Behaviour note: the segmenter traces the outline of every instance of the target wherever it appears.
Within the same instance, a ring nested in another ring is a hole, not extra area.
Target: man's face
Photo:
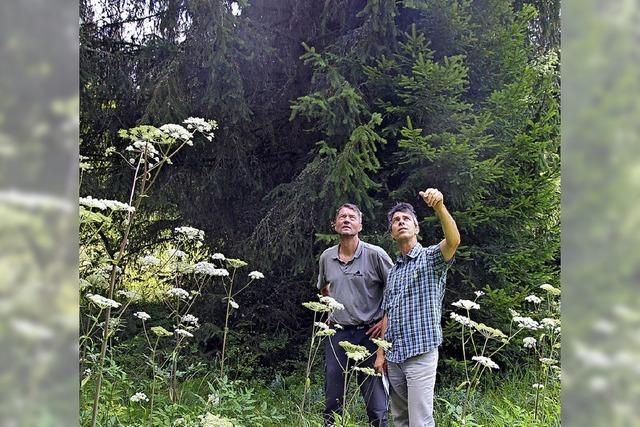
[[[344,207],[339,210],[335,220],[335,224],[334,228],[337,233],[342,236],[354,236],[358,234],[362,229],[362,224],[357,211]]]
[[[415,223],[412,214],[405,212],[399,211],[395,212],[391,220],[391,236],[395,241],[409,240],[418,235],[419,229]]]

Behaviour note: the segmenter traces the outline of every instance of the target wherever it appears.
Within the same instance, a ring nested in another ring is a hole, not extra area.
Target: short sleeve
[[[324,266],[325,262],[324,252],[320,257],[319,264],[319,271],[317,281],[317,289],[319,290],[326,286],[325,270]]]
[[[432,261],[434,266],[434,270],[437,276],[440,277],[447,272],[447,271],[454,262],[455,256],[450,259],[451,260],[445,261],[444,259],[441,250],[439,242],[438,244],[432,245],[426,248],[427,257]]]

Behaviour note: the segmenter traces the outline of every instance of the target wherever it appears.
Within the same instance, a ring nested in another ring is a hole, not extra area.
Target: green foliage
[[[194,259],[208,256],[212,249],[244,258],[270,278],[242,295],[242,314],[223,312],[221,289],[203,289],[203,301],[192,305],[203,326],[189,357],[215,357],[222,347],[225,319],[230,322],[229,374],[245,379],[257,374],[268,379],[274,372],[298,369],[305,350],[307,326],[312,320],[299,304],[313,296],[318,254],[331,242],[333,210],[345,201],[360,204],[366,218],[363,239],[394,251],[387,229],[385,211],[398,200],[414,203],[421,223],[421,242],[431,245],[443,237],[437,220],[416,195],[427,186],[440,188],[462,234],[462,243],[449,276],[445,306],[482,288],[487,294],[478,320],[507,331],[510,319],[506,313],[539,283],[559,284],[560,125],[557,2],[380,0],[307,2],[284,0],[240,2],[241,14],[234,15],[229,2],[109,0],[103,5],[107,12],[120,11],[102,22],[92,16],[93,2],[81,1],[81,153],[83,157],[82,193],[117,199],[131,188],[129,161],[106,150],[125,148],[117,133],[121,127],[170,122],[192,115],[218,118],[222,124],[214,142],[173,159],[178,167],[165,170],[143,201],[148,210],[137,213],[137,226],[128,236],[128,252],[122,259],[123,274],[115,289],[140,291],[142,299],[130,302],[170,329],[171,319],[155,305],[173,279],[164,269],[144,270],[140,258],[150,254],[165,262],[173,227],[187,223],[207,231],[203,247],[189,251]],[[123,235],[119,214],[81,209],[81,230],[96,230],[80,257],[82,293],[108,290],[112,263]],[[158,407],[159,426],[180,415],[189,423],[198,423],[197,412],[167,400]],[[508,345],[499,363],[509,369],[528,356],[519,346]],[[119,340],[135,339],[141,332],[134,319],[125,319]],[[445,328],[445,359],[460,354],[449,327]],[[524,403],[512,408],[500,402],[501,418],[516,417]],[[97,322],[95,317],[82,317],[83,328]],[[493,425],[474,411],[475,423]],[[134,140],[153,129],[140,126]],[[313,425],[317,420],[311,417],[297,425]],[[195,289],[196,284],[187,279],[185,287]]]

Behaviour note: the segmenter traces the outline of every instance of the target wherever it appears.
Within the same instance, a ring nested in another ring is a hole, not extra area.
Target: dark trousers
[[[365,333],[369,327],[355,328],[348,327],[343,330],[339,330],[332,336],[327,339],[325,349],[325,389],[326,405],[323,414],[325,425],[333,424],[333,413],[342,414],[345,377],[343,372],[347,362],[347,358],[344,349],[337,344],[341,341],[348,341],[353,344],[365,346],[371,352],[372,356],[365,360],[358,363],[357,366],[373,368],[377,346],[373,343]],[[387,427],[388,397],[384,389],[381,377],[367,375],[361,372],[355,371],[348,376],[350,376],[357,372],[357,380],[360,385],[360,391],[366,405],[366,410],[371,427]],[[355,363],[353,360],[349,360],[349,372]]]

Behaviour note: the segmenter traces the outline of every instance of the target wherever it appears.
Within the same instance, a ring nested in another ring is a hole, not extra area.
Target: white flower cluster
[[[482,356],[473,356],[472,359],[482,365],[491,369],[499,369],[499,367],[493,360],[488,357]]]
[[[551,318],[543,318],[540,322],[543,326],[550,330],[554,330],[558,325],[559,327],[560,322],[559,320]]]
[[[226,258],[224,254],[220,253],[215,253],[210,257],[214,260],[219,260],[224,261]]]
[[[528,317],[515,316],[514,315],[513,320],[517,325],[519,328],[523,328],[532,330],[536,330],[541,328],[540,324],[536,321]]]
[[[544,385],[542,384],[536,383],[531,386],[535,389],[543,389],[544,387]]]
[[[313,301],[312,302],[308,302],[302,303],[303,306],[315,312],[327,312],[331,311],[331,310],[328,305]]]
[[[526,348],[533,348],[535,347],[537,342],[535,338],[533,337],[526,337],[524,338],[523,339],[523,346]]]
[[[141,392],[138,392],[134,394],[134,395],[130,397],[130,401],[133,402],[138,402],[147,401],[149,400],[145,393]]]
[[[187,256],[188,255],[184,252],[180,250],[176,249],[169,249],[165,252],[168,257],[173,258],[173,257],[182,259],[183,258]]]
[[[220,402],[220,396],[214,393],[208,395],[207,403],[214,405],[218,405]]]
[[[468,317],[460,315],[454,312],[451,312],[450,315],[451,319],[465,326],[470,327],[475,327],[477,324]]]
[[[134,312],[134,317],[136,317],[142,320],[143,321],[149,320],[151,317],[150,315],[145,312],[136,312],[135,314]]]
[[[329,329],[329,327],[326,323],[322,322],[314,322],[314,326],[318,327],[318,328],[326,330],[327,329]]]
[[[506,340],[507,336],[503,332],[498,329],[494,328],[488,326],[483,323],[480,323],[475,325],[476,330],[481,333],[484,337],[489,338],[501,339]]]
[[[185,290],[181,288],[177,287],[170,289],[166,293],[171,297],[177,297],[184,300],[189,298],[189,293]]]
[[[374,338],[370,339],[379,347],[383,349],[384,351],[388,351],[392,346],[392,343],[389,342],[383,339],[379,339]]]
[[[377,372],[372,368],[368,367],[354,367],[354,371],[358,371],[370,376],[381,376],[381,374]]]
[[[539,287],[542,289],[548,292],[549,294],[554,295],[560,295],[561,293],[560,289],[556,288],[549,284],[543,284]]]
[[[239,304],[233,300],[230,300],[230,303],[231,307],[235,309],[239,309]]]
[[[86,297],[96,305],[102,309],[110,307],[113,308],[117,308],[121,306],[121,304],[111,299],[98,295],[90,293],[86,293]]]
[[[249,273],[249,278],[253,280],[265,279],[264,278],[264,274],[258,271],[253,271]]]
[[[545,365],[553,365],[557,363],[558,362],[556,359],[548,358],[539,358],[540,362]]]
[[[182,126],[175,124],[164,124],[159,129],[167,135],[173,138],[178,139],[185,141],[189,145],[193,145],[191,140],[193,135]]]
[[[200,132],[205,133],[209,133],[217,128],[217,122],[213,121],[207,121],[201,118],[189,117],[182,122],[187,126],[187,129],[194,129]]]
[[[474,293],[477,297],[481,297],[482,296],[486,294],[482,291],[475,291]]]
[[[216,414],[212,414],[208,412],[204,415],[197,416],[200,420],[200,427],[234,427],[234,420],[226,418]]]
[[[121,211],[134,212],[135,208],[128,204],[120,202],[115,200],[101,199],[95,199],[91,196],[79,198],[79,204],[89,208],[96,208],[102,210],[108,209],[115,211]]]
[[[175,329],[174,330],[175,334],[184,337],[189,337],[189,338],[193,337],[193,334],[185,329],[177,328]]]
[[[153,144],[149,142],[141,140],[137,140],[132,144],[126,147],[125,150],[129,152],[142,154],[146,156],[150,162],[153,161],[158,162],[160,154]],[[135,163],[135,160],[131,158],[130,163]],[[144,160],[141,156],[140,162],[144,162]]]
[[[150,266],[156,266],[160,265],[161,262],[159,258],[158,258],[153,255],[147,255],[143,257],[141,261],[143,265]]]
[[[184,314],[181,319],[182,323],[188,324],[192,324],[193,326],[198,327],[199,326],[198,321],[199,323],[199,319],[191,314]]]
[[[192,227],[186,226],[177,227],[173,230],[187,240],[198,240],[202,241],[204,238],[204,231]]]
[[[216,268],[214,264],[202,261],[196,264],[194,268],[194,272],[198,274],[203,274],[213,276],[224,277],[229,276],[229,272],[225,269]]]
[[[359,361],[363,360],[371,355],[367,348],[363,346],[353,344],[347,341],[340,341],[339,344],[345,351],[346,356],[350,359],[355,361]]]
[[[342,310],[344,309],[344,305],[336,301],[334,298],[327,296],[318,295],[319,298],[321,303],[326,304],[329,308],[331,310]]]
[[[118,296],[120,296],[124,297],[128,299],[135,299],[140,295],[136,292],[127,290],[118,290],[117,293]]]
[[[330,329],[322,329],[318,331],[315,335],[319,337],[327,336],[331,336],[335,335],[336,331],[337,330],[333,329],[329,328]]]
[[[480,305],[474,302],[473,301],[461,299],[451,304],[454,306],[465,309],[465,310],[476,309],[480,309]]]
[[[540,304],[542,301],[543,300],[539,297],[535,295],[530,295],[525,298],[525,301],[534,303],[535,304]]]

